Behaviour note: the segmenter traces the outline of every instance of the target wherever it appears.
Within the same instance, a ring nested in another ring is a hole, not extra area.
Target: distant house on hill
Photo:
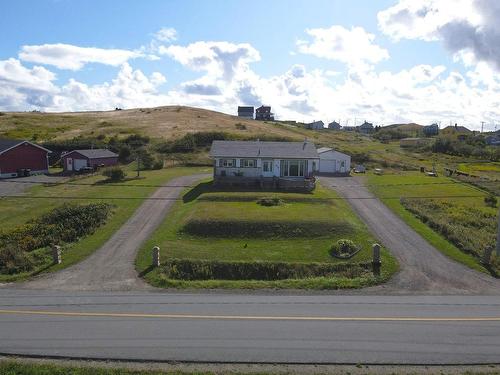
[[[357,131],[358,127],[354,126],[344,126],[343,125],[342,130],[347,131]]]
[[[438,124],[435,123],[427,126],[425,126],[423,128],[423,134],[426,136],[431,136],[438,135],[439,133],[439,128]]]
[[[265,121],[274,121],[274,115],[271,111],[271,107],[262,105],[262,106],[256,109],[255,113],[255,118],[256,120]]]
[[[87,150],[76,150],[66,153],[61,156],[64,172],[72,172],[79,171],[84,168],[92,168],[112,166],[118,164],[118,155],[106,149],[89,149]]]
[[[316,121],[309,123],[305,124],[306,129],[315,130],[324,130],[324,122],[322,121]]]
[[[487,145],[496,146],[500,146],[500,133],[498,134],[496,134],[488,136],[485,139],[485,141]]]
[[[469,133],[473,132],[464,126],[459,126],[456,124],[453,126],[451,126],[451,125],[444,128],[441,132],[446,134],[465,133]]]
[[[328,124],[328,129],[335,130],[339,130],[341,129],[341,125],[337,122],[336,121],[332,121],[332,122]]]
[[[26,176],[34,174],[48,173],[49,166],[48,163],[48,155],[51,151],[41,146],[25,140],[0,139],[0,178],[5,178]]]
[[[366,134],[370,134],[374,131],[374,127],[373,124],[366,121],[364,121],[364,123],[358,127],[358,131],[361,133]]]
[[[252,106],[238,106],[238,117],[240,117],[248,119],[254,119],[254,107]]]

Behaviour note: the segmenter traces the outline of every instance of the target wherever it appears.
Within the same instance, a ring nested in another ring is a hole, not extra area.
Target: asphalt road
[[[186,185],[191,185],[203,178],[207,177],[206,173],[179,177],[169,181],[167,186],[158,188],[150,197],[155,198],[170,198],[165,200],[146,200],[129,219],[104,245],[85,260],[63,270],[52,274],[45,274],[31,281],[21,284],[21,288],[33,289],[56,290],[136,290],[153,288],[137,277],[137,273],[134,267],[134,263],[137,253],[141,246],[161,223],[175,201],[171,199],[177,198],[185,188]]]
[[[500,363],[500,297],[464,296],[282,296],[215,294],[174,294],[118,292],[50,292],[0,289],[0,353],[55,356],[81,358],[174,361],[278,363],[456,364]]]
[[[334,189],[346,199],[374,235],[399,261],[401,271],[387,283],[382,286],[372,288],[364,292],[404,293],[447,294],[500,294],[500,280],[473,270],[445,256],[431,245],[371,193],[362,183],[359,177],[320,177],[320,181],[326,186]]]

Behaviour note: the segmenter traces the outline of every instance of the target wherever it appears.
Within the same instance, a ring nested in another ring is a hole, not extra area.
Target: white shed
[[[318,149],[319,161],[319,172],[321,173],[344,174],[348,174],[350,171],[351,158],[349,155],[336,151],[331,148],[324,147]]]

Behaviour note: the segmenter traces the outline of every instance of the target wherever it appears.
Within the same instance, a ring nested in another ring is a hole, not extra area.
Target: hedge
[[[57,243],[68,242],[74,242],[79,238],[92,233],[100,226],[104,224],[111,210],[112,206],[104,203],[96,203],[86,205],[64,204],[16,229],[9,232],[0,234],[0,248],[5,246],[10,243],[22,251],[31,251]]]
[[[168,279],[187,280],[268,280],[301,279],[319,277],[344,277],[353,278],[363,276],[371,271],[371,262],[351,263],[297,263],[275,262],[237,262],[202,260],[178,259],[170,259],[161,265],[161,271]]]
[[[270,222],[262,221],[237,221],[217,220],[191,219],[182,227],[181,232],[187,234],[203,237],[217,237],[221,238],[232,237],[249,238],[302,237],[313,238],[329,236],[333,234],[349,234],[354,233],[354,229],[352,225],[347,222],[334,223],[325,221],[309,221],[305,222],[289,221]]]

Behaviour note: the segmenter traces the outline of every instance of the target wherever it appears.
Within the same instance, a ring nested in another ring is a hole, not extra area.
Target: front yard
[[[493,258],[493,264],[487,270],[480,261],[485,250],[489,247],[495,246],[498,208],[488,206],[483,199],[489,195],[482,190],[446,177],[430,177],[417,172],[402,172],[395,174],[387,174],[382,176],[368,175],[367,180],[370,190],[432,245],[449,257],[479,271],[488,272],[498,276],[500,269],[500,265],[498,259]]]
[[[65,268],[82,260],[103,245],[127,220],[147,197],[161,185],[178,176],[208,171],[208,168],[191,168],[183,167],[141,172],[141,179],[132,179],[118,183],[101,183],[105,178],[99,175],[79,178],[74,180],[46,186],[38,185],[30,188],[23,198],[5,198],[0,200],[0,212],[1,232],[9,233],[24,226],[28,221],[39,218],[66,203],[75,203],[81,205],[87,205],[91,203],[107,203],[111,205],[111,212],[104,225],[99,226],[91,235],[85,236],[75,242],[63,244],[62,263],[57,265],[51,263],[49,248],[45,248],[34,250],[39,261],[36,268],[28,272],[10,274],[0,273],[0,282],[23,280],[39,272],[52,272]],[[134,176],[134,172],[128,171],[129,176]]]
[[[371,245],[376,241],[346,203],[333,192],[320,186],[312,193],[259,192],[251,191],[216,191],[209,180],[185,193],[183,201],[177,203],[165,221],[141,250],[137,262],[137,269],[145,275],[146,280],[156,286],[169,287],[210,287],[247,288],[270,287],[297,288],[350,288],[371,285],[387,279],[397,267],[393,258],[383,249],[383,273],[381,278],[374,277],[369,270],[371,259]],[[344,270],[333,275],[313,277],[308,273],[306,278],[284,279],[278,275],[271,281],[268,273],[263,277],[249,276],[242,269],[261,267],[269,268],[271,264],[283,273],[290,268],[326,266]],[[186,267],[185,260],[196,263],[196,267],[215,269],[228,268],[228,275],[237,268],[236,275],[219,277],[211,271],[201,276],[170,278],[172,267]],[[334,258],[330,253],[330,247],[340,239],[351,239],[361,250],[349,260]],[[158,244],[161,249],[161,259],[163,266],[150,272],[146,272],[151,263],[151,248]],[[269,198],[263,203],[278,204],[269,206],[257,203],[263,198]]]

